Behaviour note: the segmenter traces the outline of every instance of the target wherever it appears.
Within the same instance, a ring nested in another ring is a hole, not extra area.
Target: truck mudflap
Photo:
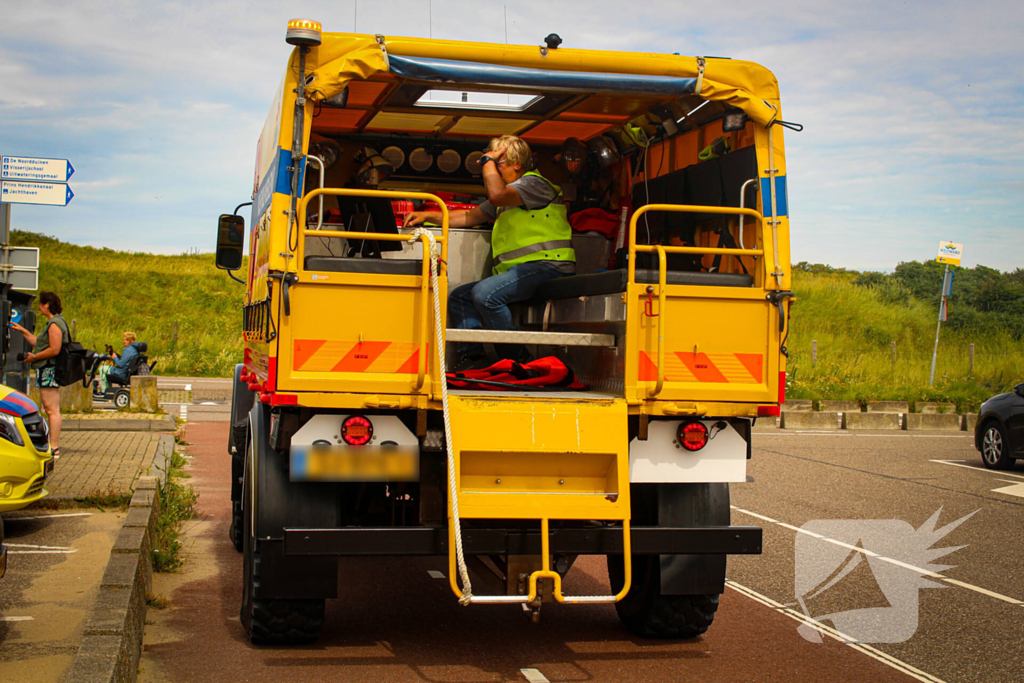
[[[385,527],[381,528],[347,528],[341,529],[285,528],[284,533],[284,553],[288,556],[399,556],[448,555],[448,531],[446,527]],[[633,526],[630,530],[633,555],[689,555],[760,554],[762,550],[762,528],[750,526],[658,527]],[[464,526],[462,531],[464,552],[469,555],[537,555],[541,553],[542,539],[540,529],[478,528]],[[559,527],[550,529],[550,553],[555,554],[580,555],[615,555],[623,552],[623,532],[619,527]]]

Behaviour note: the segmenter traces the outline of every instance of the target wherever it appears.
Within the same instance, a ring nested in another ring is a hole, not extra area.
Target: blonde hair
[[[488,146],[488,152],[494,151],[499,148],[506,147],[506,153],[505,157],[510,165],[520,165],[524,171],[530,170],[532,163],[532,153],[528,144],[516,135],[503,135],[491,140]]]
[[[126,331],[123,336],[128,339],[130,343],[134,343],[137,339],[135,333],[131,331]]]

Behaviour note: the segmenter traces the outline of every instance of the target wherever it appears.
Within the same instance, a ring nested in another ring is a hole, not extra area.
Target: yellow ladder
[[[471,604],[532,603],[537,599],[539,578],[553,579],[555,599],[561,603],[614,603],[624,598],[631,586],[629,473],[627,407],[624,399],[552,396],[535,393],[523,396],[449,395],[449,408],[456,471],[459,513],[460,519],[532,519],[541,521],[542,568],[530,574],[528,596],[471,596]],[[549,520],[597,520],[622,522],[625,581],[619,594],[604,596],[564,596],[561,589],[561,576],[550,568]],[[458,579],[452,503],[449,499],[449,575],[451,588],[458,598],[464,597]]]

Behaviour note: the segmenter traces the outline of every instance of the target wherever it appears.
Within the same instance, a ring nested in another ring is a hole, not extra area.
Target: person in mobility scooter
[[[120,357],[116,358],[103,354],[94,355],[90,373],[95,380],[93,384],[93,400],[113,401],[117,408],[127,408],[130,402],[130,378],[135,375],[149,375],[155,363],[149,366],[147,353],[148,345],[144,342],[138,342],[134,333],[129,331],[123,335],[124,350]],[[114,365],[102,363],[113,359]]]

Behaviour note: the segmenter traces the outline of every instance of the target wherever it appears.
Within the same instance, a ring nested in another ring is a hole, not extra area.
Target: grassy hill
[[[124,252],[72,245],[37,234],[12,231],[12,245],[40,247],[40,288],[57,292],[62,299],[63,315],[70,322],[76,320],[77,340],[89,348],[101,349],[108,343],[120,348],[123,331],[133,330],[140,341],[148,342],[150,359],[158,359],[156,374],[195,376],[228,376],[241,355],[240,327],[243,286],[229,279],[224,272],[215,269],[212,254],[171,256]]]
[[[787,342],[790,354],[788,397],[797,398],[952,400],[962,409],[973,409],[985,399],[1024,380],[1024,326],[1019,309],[1024,301],[1021,272],[1005,275],[983,268],[959,271],[948,324],[943,327],[934,389],[927,386],[936,322],[941,271],[930,264],[901,264],[894,274],[864,273],[804,264],[794,266],[794,289],[799,299],[793,309],[792,331]],[[241,354],[239,326],[243,287],[214,268],[212,255],[158,256],[76,246],[35,234],[14,231],[13,244],[41,247],[40,285],[61,295],[67,320],[77,320],[77,337],[89,348],[101,348],[106,342],[119,346],[123,330],[131,330],[150,345],[150,357],[158,359],[157,374],[228,376]],[[975,343],[974,374],[968,371],[968,346]],[[812,339],[818,344],[817,364],[811,365]],[[892,362],[891,343],[896,341],[896,363]]]

